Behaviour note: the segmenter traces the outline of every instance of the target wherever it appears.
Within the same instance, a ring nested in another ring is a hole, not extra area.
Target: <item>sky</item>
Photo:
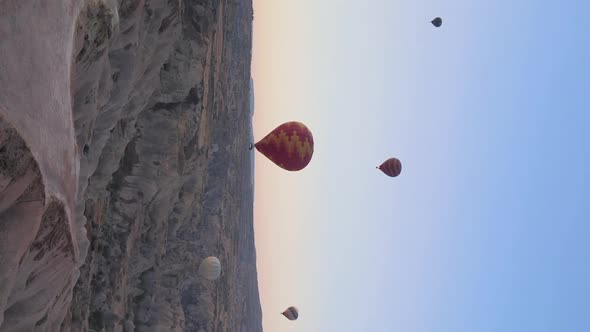
[[[256,152],[254,217],[258,277],[265,332],[361,331],[452,332],[590,331],[590,84],[590,37],[587,24],[590,1],[496,0],[403,1],[399,0],[254,0],[254,31],[252,71],[255,90],[254,136],[257,140],[285,121],[303,121],[314,134],[315,152],[309,166],[300,172],[286,172]],[[374,168],[390,157],[399,157],[403,166],[401,175],[391,179]],[[300,318],[290,322],[279,314],[291,304],[299,308]],[[443,26],[437,29],[429,23],[435,16],[443,17]]]

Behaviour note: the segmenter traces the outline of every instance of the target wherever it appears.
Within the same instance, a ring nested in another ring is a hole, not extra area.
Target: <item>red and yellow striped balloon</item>
[[[391,158],[383,162],[380,166],[376,167],[382,171],[382,172],[391,177],[395,177],[399,175],[401,172],[402,166],[400,161],[396,158]]]
[[[289,171],[298,171],[306,167],[311,160],[314,149],[313,137],[311,132],[303,123],[292,121],[280,125],[265,137],[255,144],[256,149],[277,165],[282,168]]]

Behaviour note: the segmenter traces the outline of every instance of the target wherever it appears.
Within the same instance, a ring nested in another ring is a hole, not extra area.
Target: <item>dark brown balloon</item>
[[[400,161],[396,158],[390,158],[377,167],[379,169],[385,174],[391,177],[397,177],[401,172],[402,166]]]
[[[284,316],[288,319],[291,320],[297,320],[298,318],[299,312],[298,314],[298,309],[292,306],[291,306],[281,313]]]
[[[430,22],[436,27],[440,27],[442,24],[442,19],[439,17],[437,17],[435,18]]]

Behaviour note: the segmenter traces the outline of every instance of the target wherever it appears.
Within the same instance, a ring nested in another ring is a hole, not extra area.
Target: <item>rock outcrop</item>
[[[0,6],[0,331],[261,331],[261,313],[257,286],[253,227],[250,135],[250,78],[252,1],[192,0],[61,0],[41,2],[29,0],[6,0]],[[196,274],[201,258],[216,255],[223,264],[222,277],[216,281],[207,281]]]

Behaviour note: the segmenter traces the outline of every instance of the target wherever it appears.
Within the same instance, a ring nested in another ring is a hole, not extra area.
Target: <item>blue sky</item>
[[[283,201],[284,209],[294,200],[298,207],[289,220],[280,221],[270,215],[256,219],[256,231],[270,227],[298,227],[299,250],[284,253],[293,263],[288,277],[259,262],[265,331],[402,331],[406,332],[509,331],[590,331],[590,197],[590,64],[590,35],[586,24],[590,2],[578,1],[371,1],[300,1],[297,10],[274,14],[290,16],[288,23],[301,22],[301,40],[291,52],[304,54],[306,65],[281,68],[285,80],[295,77],[302,82],[294,95],[283,92],[302,106],[299,110],[260,109],[257,104],[266,95],[254,72],[256,91],[255,137],[261,138],[269,128],[256,127],[257,116],[306,122],[314,133],[316,151],[308,169],[297,174],[267,173],[300,188]],[[298,322],[271,320],[277,309],[270,305],[290,302],[282,297],[290,294],[302,312]],[[374,169],[388,157],[398,157],[404,166],[400,176],[392,180]],[[290,277],[295,290],[265,289],[264,280]],[[272,250],[272,240],[257,237],[258,256]],[[443,17],[443,26],[437,30],[428,22],[437,15]],[[257,205],[265,196],[265,188],[257,188]],[[255,16],[255,59],[262,54],[256,52],[257,20],[265,19]],[[257,155],[257,169],[269,162]]]

